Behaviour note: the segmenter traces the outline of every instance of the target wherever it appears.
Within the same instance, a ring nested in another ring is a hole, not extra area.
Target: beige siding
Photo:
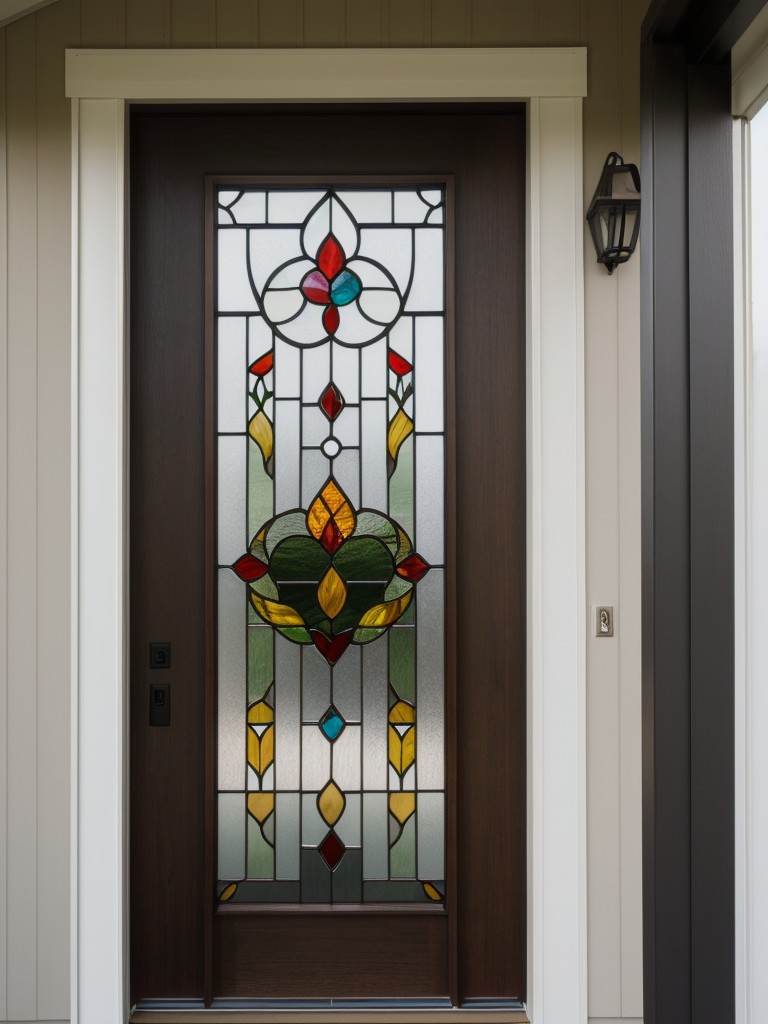
[[[608,150],[618,148],[627,159],[639,159],[639,27],[646,0],[326,0],[62,0],[0,31],[0,200],[0,302],[0,423],[8,426],[0,432],[0,571],[8,580],[0,596],[0,714],[6,757],[0,750],[0,1019],[59,1020],[69,1014],[69,534],[70,112],[63,95],[63,50],[68,44],[99,47],[506,46],[587,44],[589,50],[590,94],[584,105],[586,203]],[[639,289],[638,259],[609,277],[594,264],[590,243],[586,243],[587,551],[588,602],[615,605],[618,636],[612,640],[588,640],[589,1015],[597,1021],[641,1017],[640,836]]]

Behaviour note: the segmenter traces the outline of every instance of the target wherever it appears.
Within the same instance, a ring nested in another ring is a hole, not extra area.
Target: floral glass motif
[[[218,898],[221,903],[442,903],[445,897],[444,582],[444,193],[442,187],[307,189],[245,186],[218,190],[216,337],[218,443]]]

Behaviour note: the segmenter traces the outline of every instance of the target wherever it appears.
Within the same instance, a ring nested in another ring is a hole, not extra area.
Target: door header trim
[[[587,52],[585,47],[563,48],[319,49],[207,50],[203,49],[151,50],[67,49],[66,54],[66,96],[74,98],[102,98],[161,101],[300,101],[304,102],[513,100],[534,97],[585,97],[587,84]]]

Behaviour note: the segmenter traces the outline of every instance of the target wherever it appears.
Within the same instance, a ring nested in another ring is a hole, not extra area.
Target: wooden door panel
[[[524,116],[521,110],[454,112],[438,112],[265,112],[135,111],[131,123],[131,999],[247,997],[521,999],[525,994],[525,428]],[[214,886],[205,830],[205,449],[205,177],[221,175],[452,175],[455,182],[455,374],[448,384],[449,430],[457,464],[447,492],[455,511],[455,648],[456,702],[450,710],[449,786],[456,799],[448,839],[455,853],[448,912],[263,912],[213,910]],[[148,727],[149,682],[171,682],[170,728]],[[151,671],[147,666],[150,641],[172,643],[171,668]]]

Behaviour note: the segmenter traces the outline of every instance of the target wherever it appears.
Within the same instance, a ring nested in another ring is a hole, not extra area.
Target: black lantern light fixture
[[[606,159],[600,179],[587,213],[587,218],[597,253],[597,260],[605,266],[609,274],[613,272],[614,267],[627,261],[635,250],[640,227],[640,180],[637,165],[625,164],[622,157],[616,152],[611,152]]]

